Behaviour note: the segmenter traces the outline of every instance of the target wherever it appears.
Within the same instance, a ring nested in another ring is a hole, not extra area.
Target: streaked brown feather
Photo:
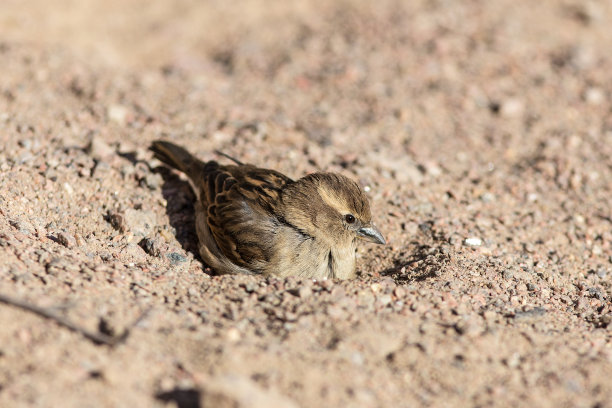
[[[214,240],[221,251],[230,261],[240,266],[250,269],[262,269],[255,267],[258,263],[269,261],[272,256],[272,243],[264,240],[256,232],[263,226],[268,225],[272,226],[276,221],[274,216],[273,209],[283,188],[294,180],[276,171],[260,168],[250,165],[221,165],[215,161],[201,162],[182,148],[168,142],[159,141],[153,143],[151,149],[158,159],[171,166],[186,173],[196,188],[201,205],[207,213],[207,223]],[[264,272],[259,270],[253,272]]]
[[[278,198],[282,187],[292,180],[272,170],[260,169],[250,165],[237,166],[233,165],[223,166],[217,165],[207,165],[204,172],[201,176],[203,182],[198,184],[206,187],[201,196],[203,206],[208,212],[208,224],[211,233],[221,252],[233,262],[243,267],[253,269],[260,259],[265,261],[270,259],[273,248],[270,242],[264,241],[254,233],[263,225],[270,223],[274,216],[273,207]],[[254,272],[263,272],[258,269]]]

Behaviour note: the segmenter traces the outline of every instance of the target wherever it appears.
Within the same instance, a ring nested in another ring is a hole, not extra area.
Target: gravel
[[[117,333],[130,329],[126,341],[114,347],[98,345],[52,321],[8,305],[0,304],[0,406],[183,406],[611,406],[612,396],[612,273],[611,188],[612,172],[609,109],[612,32],[606,27],[612,10],[596,2],[501,0],[494,2],[337,2],[271,3],[253,0],[227,7],[182,1],[149,7],[112,0],[73,7],[65,1],[14,3],[2,10],[7,23],[0,46],[0,292],[47,309],[89,330]],[[387,246],[360,245],[357,252],[358,278],[352,281],[282,279],[253,276],[216,276],[197,254],[192,191],[183,177],[160,166],[146,149],[158,137],[185,145],[203,159],[228,160],[213,153],[217,149],[248,163],[274,168],[294,178],[318,170],[341,172],[367,186],[375,222],[388,240]]]

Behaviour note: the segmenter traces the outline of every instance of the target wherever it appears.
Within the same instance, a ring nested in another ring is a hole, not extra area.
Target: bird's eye
[[[346,214],[344,218],[345,218],[345,220],[348,224],[352,224],[356,221],[355,217],[351,214]]]

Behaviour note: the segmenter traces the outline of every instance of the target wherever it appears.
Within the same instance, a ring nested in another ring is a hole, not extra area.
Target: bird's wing
[[[222,166],[215,162],[207,162],[203,168],[201,182],[193,181],[200,189],[200,199],[207,212],[207,220],[210,231],[221,252],[234,263],[256,272],[261,272],[272,257],[275,233],[278,226],[275,210],[282,188],[294,181],[276,171],[258,168],[250,165]]]

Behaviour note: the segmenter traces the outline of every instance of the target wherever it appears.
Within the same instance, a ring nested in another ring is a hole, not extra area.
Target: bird
[[[186,175],[195,193],[195,223],[198,240],[198,251],[205,263],[218,274],[250,274],[279,277],[350,279],[356,277],[356,253],[358,241],[362,240],[384,245],[386,240],[373,223],[369,200],[360,185],[344,175],[332,172],[315,172],[295,180],[277,171],[243,163],[222,152],[217,153],[231,160],[234,164],[223,165],[214,160],[202,161],[182,147],[168,141],[156,140],[149,146],[156,159]]]

